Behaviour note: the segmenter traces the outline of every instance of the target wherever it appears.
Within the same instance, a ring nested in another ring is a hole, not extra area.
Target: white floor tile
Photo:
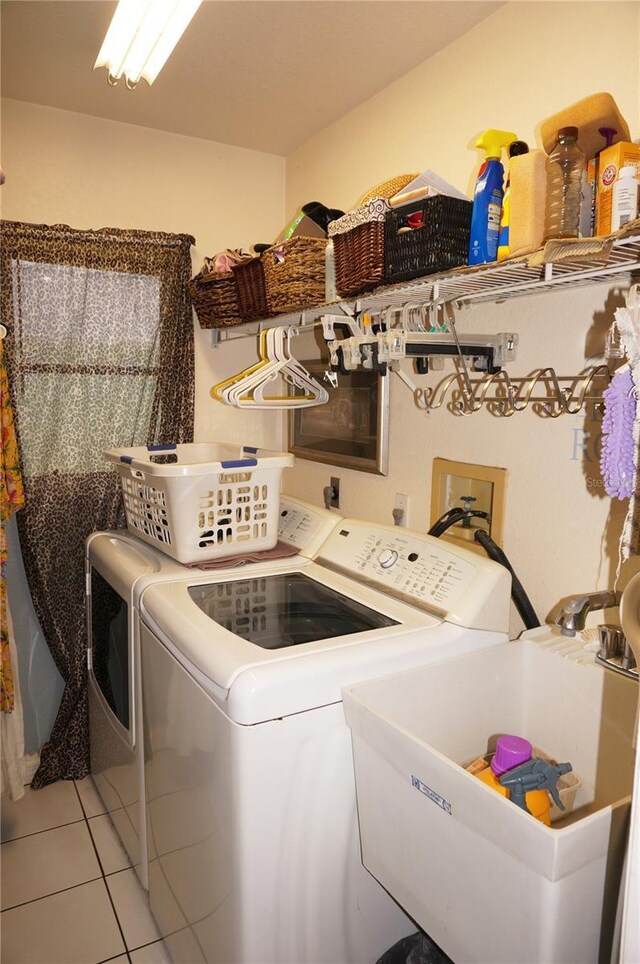
[[[51,894],[88,881],[100,876],[100,869],[86,824],[83,821],[6,842],[1,845],[2,863],[1,873],[2,883],[0,906],[4,909]]]
[[[83,813],[72,781],[61,781],[39,790],[26,789],[24,797],[14,802],[3,796],[2,803],[0,838],[3,842],[37,832],[54,828],[83,819]]]
[[[124,951],[123,943],[103,881],[99,880],[3,912],[1,916],[2,934],[2,960],[14,964],[92,964],[120,954]]]
[[[159,940],[160,936],[150,910],[146,891],[141,886],[134,870],[130,869],[112,875],[107,878],[107,882],[113,901],[120,925],[124,934],[127,948],[131,950]]]
[[[129,868],[131,863],[109,816],[105,814],[91,818],[88,822],[105,876],[110,874]]]
[[[159,941],[133,951],[130,955],[132,964],[171,964],[171,959],[163,941]]]
[[[88,776],[82,780],[75,781],[75,785],[78,791],[87,818],[93,817],[106,812],[105,806],[97,790],[94,782],[92,776]]]

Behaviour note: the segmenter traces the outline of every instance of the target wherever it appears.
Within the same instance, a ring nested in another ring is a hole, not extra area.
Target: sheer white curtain
[[[12,712],[4,712],[0,714],[1,762],[0,777],[0,791],[3,795],[7,793],[13,801],[24,795],[24,786],[30,778],[30,768],[24,753],[24,737],[23,714],[19,680],[18,659],[9,605],[7,600],[5,616],[7,625],[14,685],[14,708]]]

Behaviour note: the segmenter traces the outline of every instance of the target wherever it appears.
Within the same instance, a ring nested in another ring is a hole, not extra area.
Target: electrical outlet
[[[408,522],[409,496],[401,493],[396,493],[393,513],[394,523],[400,527],[408,527]]]
[[[340,506],[340,479],[337,477],[330,477],[330,484],[332,491],[330,502],[331,507],[338,509]]]

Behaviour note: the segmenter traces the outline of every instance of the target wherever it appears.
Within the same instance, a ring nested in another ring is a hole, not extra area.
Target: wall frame
[[[363,370],[337,375],[337,387],[330,385],[324,377],[328,364],[316,361],[301,361],[307,370],[325,385],[329,393],[329,401],[324,405],[293,410],[289,416],[289,449],[296,457],[386,476],[388,469],[388,433],[389,377]]]

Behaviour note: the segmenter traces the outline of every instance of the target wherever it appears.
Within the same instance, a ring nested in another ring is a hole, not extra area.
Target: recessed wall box
[[[488,532],[492,539],[502,547],[506,469],[435,458],[433,462],[432,477],[430,527],[449,509],[467,504],[473,509],[490,513],[491,522],[480,519],[470,519],[468,525],[462,522],[450,527],[442,537],[484,555],[484,549],[475,542],[474,535],[479,527]]]

